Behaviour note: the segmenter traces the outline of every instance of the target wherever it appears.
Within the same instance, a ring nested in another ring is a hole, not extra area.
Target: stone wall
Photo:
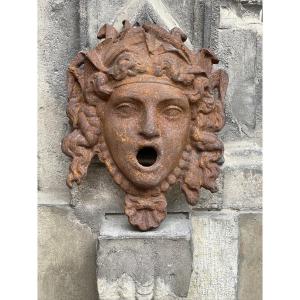
[[[230,80],[226,100],[226,124],[220,135],[225,145],[225,161],[218,183],[220,191],[214,194],[203,190],[198,206],[192,208],[193,271],[187,299],[219,300],[257,300],[261,299],[261,276],[262,144],[262,2],[258,0],[160,0],[39,0],[39,31],[38,35],[39,57],[39,152],[38,186],[39,194],[39,300],[65,300],[98,299],[96,283],[96,242],[99,231],[99,219],[104,207],[111,212],[122,212],[123,192],[114,184],[103,165],[94,161],[83,185],[70,192],[65,184],[69,160],[61,151],[61,140],[69,130],[66,114],[66,66],[78,51],[95,45],[97,31],[102,23],[110,23],[120,28],[123,18],[132,22],[149,20],[168,28],[179,26],[189,37],[187,42],[192,48],[210,47],[220,59],[220,66],[228,71]],[[176,186],[168,193],[169,211],[185,211],[184,199]]]

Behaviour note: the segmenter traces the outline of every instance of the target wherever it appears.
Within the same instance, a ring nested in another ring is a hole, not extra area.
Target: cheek
[[[133,118],[122,118],[117,115],[113,113],[107,112],[104,116],[104,133],[107,140],[112,144],[118,144],[118,147],[130,144],[134,140],[136,135],[138,131],[139,121],[139,117]]]
[[[162,136],[166,143],[171,144],[173,148],[174,147],[180,147],[184,145],[187,142],[190,124],[190,115],[188,115],[176,120],[165,120],[161,122]]]

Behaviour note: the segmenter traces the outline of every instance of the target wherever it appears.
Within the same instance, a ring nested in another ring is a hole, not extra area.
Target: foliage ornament
[[[224,127],[224,99],[228,83],[227,73],[222,70],[214,70],[213,65],[219,61],[209,49],[202,49],[196,52],[192,51],[185,46],[186,36],[178,27],[168,31],[157,25],[150,23],[132,25],[127,21],[123,21],[123,29],[119,32],[112,26],[106,24],[100,28],[97,36],[101,41],[94,49],[79,52],[70,64],[68,70],[68,100],[67,111],[72,131],[63,139],[62,148],[63,152],[72,158],[66,183],[70,188],[74,182],[81,183],[94,156],[104,163],[116,183],[126,192],[125,201],[125,212],[131,224],[143,231],[158,227],[166,216],[167,201],[164,195],[171,185],[178,181],[189,205],[195,205],[199,198],[200,187],[216,192],[216,180],[223,155],[223,144],[215,134]]]

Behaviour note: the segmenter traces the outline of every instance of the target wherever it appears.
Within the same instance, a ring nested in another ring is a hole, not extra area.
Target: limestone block
[[[262,41],[262,31],[258,31],[257,34],[257,38],[256,59],[256,98],[257,102],[256,113],[256,133],[257,131],[259,137],[262,139],[262,100],[263,96],[262,94],[263,90],[262,83],[263,85],[262,66],[262,48],[263,50]]]
[[[227,140],[233,140],[244,136],[261,138],[262,98],[262,45],[261,41],[262,31],[262,1],[228,1],[222,2],[219,13],[218,36],[217,41],[216,52],[220,60],[220,65],[227,70],[229,77],[229,84],[225,102],[226,104],[226,123],[225,127],[222,131],[222,136]]]
[[[78,1],[60,0],[39,0],[38,7],[38,15],[39,19],[38,24],[38,73],[39,77],[38,96],[38,181],[40,193],[39,198],[42,203],[62,204],[69,202],[69,192],[65,186],[65,182],[68,171],[68,166],[69,160],[61,151],[61,141],[68,129],[66,113],[67,92],[66,83],[66,70],[70,61],[79,50],[79,32],[78,25],[79,21],[78,6]]]
[[[189,212],[191,211],[191,207],[188,204],[184,195],[180,188],[180,187],[179,183],[174,184],[176,185],[170,187],[166,194],[167,204],[168,202],[167,211],[170,212]]]
[[[80,201],[86,205],[84,206],[90,206],[94,209],[102,210],[106,212],[114,213],[123,212],[123,201],[125,194],[121,189],[113,180],[106,168],[105,165],[98,161],[91,164],[88,170],[87,175],[79,186],[75,185],[71,191],[72,197],[72,202],[75,207]]]
[[[81,12],[81,21],[80,25],[82,34],[81,35],[81,44],[86,47],[94,47],[97,42],[96,34],[101,26],[106,23],[113,24],[117,30],[121,29],[123,20],[128,20],[132,23],[138,22],[142,23],[146,21],[154,22],[166,28],[170,29],[176,26],[180,27],[176,19],[171,14],[169,9],[163,1],[139,0],[125,1],[127,0],[116,0],[112,1],[108,0],[94,0],[90,1],[84,0],[80,0]]]
[[[258,213],[246,213],[239,216],[239,226],[240,230],[239,245],[239,273],[238,296],[239,300],[262,300],[262,215]]]
[[[192,45],[195,50],[197,50],[204,47],[214,49],[216,44],[218,24],[219,22],[219,8],[220,2],[213,0],[191,0],[187,1],[175,0],[164,0],[163,2],[165,3],[173,17],[184,31],[190,39]]]
[[[212,193],[205,189],[201,189],[199,203],[192,210],[220,210],[224,208],[243,209],[262,208],[262,151],[260,141],[256,142],[253,140],[237,140],[239,141],[225,142],[224,145],[224,163],[221,169],[220,174],[217,180],[218,192]]]
[[[224,178],[223,197],[223,208],[228,208],[240,210],[247,209],[262,209],[262,154],[261,145],[252,141],[248,142],[239,140],[231,143],[226,143],[224,156],[225,158],[225,163],[223,167]]]
[[[146,21],[153,22],[168,29],[175,27],[179,27],[188,35],[187,45],[196,49],[203,47],[212,47],[216,45],[217,33],[217,29],[219,18],[219,1],[205,0],[189,0],[185,1],[177,0],[126,0],[88,0],[80,0],[80,29],[81,43],[82,47],[92,47],[96,45],[97,41],[95,34],[99,29],[100,26],[106,23],[112,24],[119,30],[122,26],[122,21],[126,19],[133,23],[137,22],[142,23]]]
[[[187,296],[192,268],[192,256],[190,240],[190,226],[189,221],[184,214],[173,214],[167,216],[166,220],[155,230],[144,232],[137,231],[128,224],[127,217],[123,215],[107,215],[101,226],[98,240],[97,269],[97,279],[99,298],[104,300],[121,299],[176,299]]]
[[[246,168],[244,169],[237,169],[229,170],[225,173],[224,186],[224,199],[223,208],[231,208],[240,210],[247,209],[262,209],[262,170],[259,168]]]
[[[218,50],[218,56],[221,61],[221,65],[227,70],[230,80],[225,100],[226,122],[225,128],[222,131],[222,135],[227,138],[232,137],[238,137],[242,135],[252,136],[255,129],[256,113],[256,86],[255,82],[256,72],[256,32],[249,29],[240,29],[234,28],[232,29],[221,30],[219,33],[219,40],[220,46]]]
[[[220,7],[220,20],[219,27],[222,29],[245,27],[251,28],[255,30],[261,25],[262,21],[262,1],[244,0],[232,0],[230,1],[224,1]]]
[[[73,214],[71,208],[64,206],[50,207],[44,206],[40,206],[38,211],[38,288],[39,300],[73,300],[86,299],[91,300],[98,299],[97,295],[96,280],[96,242],[91,231],[86,225],[80,224]]]
[[[193,263],[193,270],[188,299],[211,300],[236,300],[238,268],[238,219],[236,213],[206,212],[196,212],[192,216]]]
[[[213,193],[208,190],[202,188],[200,191],[200,198],[198,203],[195,207],[194,210],[218,210],[222,209],[223,205],[223,199],[224,179],[224,170],[222,170],[218,177],[216,181],[217,183],[218,191],[214,193]]]

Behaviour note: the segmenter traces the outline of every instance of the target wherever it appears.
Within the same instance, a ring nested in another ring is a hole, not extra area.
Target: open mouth
[[[148,167],[152,166],[156,162],[158,155],[156,150],[152,147],[146,146],[147,147],[142,147],[137,153],[136,157],[139,164],[144,167]]]

